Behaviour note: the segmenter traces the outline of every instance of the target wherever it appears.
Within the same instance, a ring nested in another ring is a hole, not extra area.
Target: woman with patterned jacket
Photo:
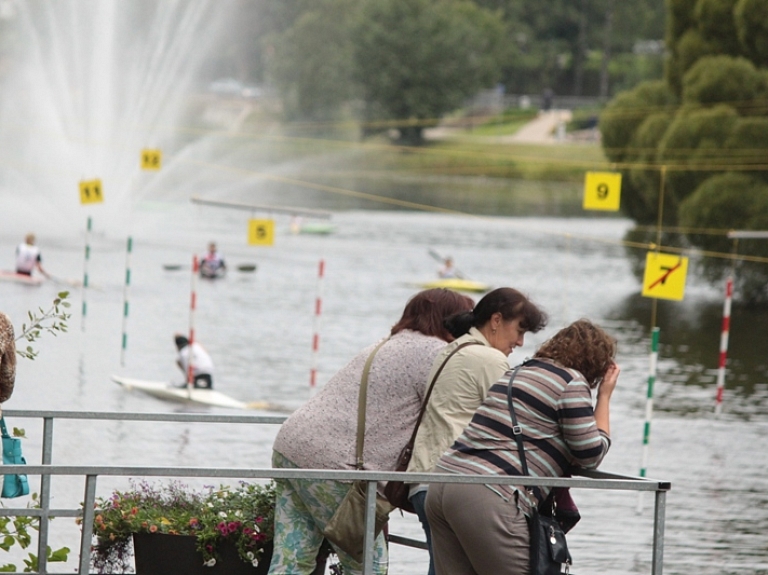
[[[363,460],[365,470],[393,471],[396,467],[398,455],[412,433],[424,397],[428,372],[436,355],[453,337],[444,326],[445,318],[473,307],[473,299],[445,289],[432,289],[418,293],[408,302],[400,319],[392,328],[389,337],[372,358],[368,380]],[[273,468],[331,469],[355,470],[358,403],[362,375],[366,361],[377,345],[370,345],[333,376],[317,394],[283,423],[273,445]],[[323,530],[352,485],[348,482],[289,479],[276,481],[277,491],[275,511],[274,552],[269,573],[273,575],[309,575],[316,568],[316,557],[323,540]],[[381,532],[374,543],[374,574],[385,575],[389,566],[385,537]],[[362,574],[362,565],[340,549],[336,550],[345,575]]]

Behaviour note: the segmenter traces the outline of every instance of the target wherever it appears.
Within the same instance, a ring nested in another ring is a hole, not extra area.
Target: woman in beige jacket
[[[446,326],[457,339],[444,348],[435,358],[427,382],[431,382],[436,372],[454,350],[463,344],[470,343],[451,356],[442,370],[435,384],[415,440],[413,453],[407,472],[432,472],[437,461],[462,432],[486,397],[488,390],[509,368],[507,357],[516,347],[523,346],[525,332],[539,332],[546,324],[547,316],[522,293],[512,288],[498,288],[485,295],[470,312],[465,312],[447,319]],[[430,530],[424,509],[428,485],[414,484],[410,487],[409,498],[425,531],[430,557],[429,575],[434,575]]]

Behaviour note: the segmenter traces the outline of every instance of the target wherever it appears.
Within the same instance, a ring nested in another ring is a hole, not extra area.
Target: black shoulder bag
[[[572,559],[568,550],[564,532],[559,522],[556,518],[541,514],[536,506],[533,506],[529,517],[527,517],[530,537],[530,575],[557,575],[569,573]],[[512,435],[517,444],[523,475],[530,475],[526,460],[521,428],[518,423],[513,406],[512,395],[512,383],[517,373],[522,366],[517,366],[513,372],[509,382],[507,393],[508,404],[512,423]],[[531,493],[539,489],[524,487]]]

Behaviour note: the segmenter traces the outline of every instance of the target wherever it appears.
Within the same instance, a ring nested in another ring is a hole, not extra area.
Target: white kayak
[[[28,285],[41,285],[45,280],[45,278],[41,276],[32,276],[24,274],[20,274],[12,271],[4,270],[0,270],[0,281],[6,281]]]
[[[129,378],[113,375],[111,379],[129,391],[135,389],[155,397],[166,400],[190,403],[195,403],[212,406],[244,410],[264,410],[284,412],[289,411],[285,407],[263,401],[251,402],[240,401],[213,389],[176,387],[166,382],[151,381]]]

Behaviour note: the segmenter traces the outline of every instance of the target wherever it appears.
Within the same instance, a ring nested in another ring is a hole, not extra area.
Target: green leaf
[[[55,551],[51,551],[50,546],[48,549],[48,562],[63,562],[67,561],[70,550],[68,547],[63,547]]]
[[[0,566],[0,572],[17,572],[17,568],[15,564],[5,564],[7,565]]]

